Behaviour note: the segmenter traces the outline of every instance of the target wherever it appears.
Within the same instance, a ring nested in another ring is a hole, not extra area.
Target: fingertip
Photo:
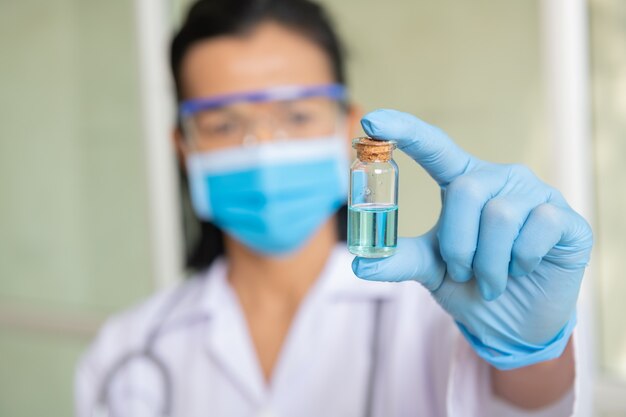
[[[352,262],[352,269],[355,275],[359,278],[367,280],[370,280],[373,275],[376,271],[377,267],[376,266],[377,264],[375,259],[369,259],[356,256]]]
[[[351,266],[354,273],[357,274],[358,268],[359,270],[359,265],[360,259],[357,255],[353,260]]]
[[[389,137],[384,133],[389,129],[385,127],[386,123],[388,125],[393,122],[398,120],[399,117],[403,117],[404,113],[390,109],[377,109],[366,114],[361,120],[361,124],[365,133],[369,136],[378,139],[387,140],[394,139]]]
[[[504,292],[504,288],[500,285],[494,285],[491,283],[485,282],[485,280],[478,280],[479,291],[480,291],[482,298],[486,301],[492,301],[498,298]]]
[[[374,137],[375,135],[373,132],[375,131],[375,127],[369,119],[364,118],[362,119],[361,120],[361,125],[363,129],[367,136]]]
[[[397,110],[384,108],[380,108],[369,112],[363,116],[362,120],[366,120],[374,123],[375,124],[379,122],[383,122],[390,117],[396,117],[399,115],[406,114]]]
[[[532,249],[523,251],[519,246],[514,246],[513,253],[513,258],[510,267],[510,275],[518,277],[527,275],[533,272],[540,263],[544,255],[538,255],[533,252],[540,246],[540,243],[536,243]]]
[[[494,294],[490,286],[485,284],[481,284],[479,281],[479,290],[482,297],[485,301],[491,301],[495,299]]]
[[[472,276],[472,271],[469,269],[459,265],[447,265],[447,271],[448,275],[453,281],[461,283],[469,281]]]
[[[509,272],[510,277],[518,278],[522,277],[528,274],[528,273],[518,262],[514,261],[512,261],[510,265]]]
[[[458,147],[442,130],[423,121],[412,114],[390,109],[378,109],[367,114],[361,121],[362,126],[366,134],[376,139],[396,141],[397,147],[418,163],[440,184],[446,184],[479,163],[475,159]]]
[[[488,266],[475,264],[473,269],[475,278],[478,284],[479,290],[481,295],[484,300],[489,301],[495,300],[497,298],[505,291],[508,278],[508,264],[506,270],[496,270]]]

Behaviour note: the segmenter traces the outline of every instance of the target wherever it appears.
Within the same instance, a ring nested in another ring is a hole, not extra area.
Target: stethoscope
[[[156,372],[162,384],[162,406],[159,415],[163,417],[172,417],[173,401],[172,376],[166,365],[153,350],[164,328],[164,323],[186,294],[186,285],[173,294],[157,316],[159,319],[147,335],[142,349],[129,352],[116,361],[108,370],[100,386],[95,406],[90,417],[113,417],[108,406],[110,390],[116,376],[135,361],[148,363]],[[364,417],[372,417],[375,403],[375,385],[380,369],[380,350],[383,309],[386,300],[377,297],[373,302],[373,316],[371,337],[369,349],[370,353],[370,366],[367,379],[364,413]]]

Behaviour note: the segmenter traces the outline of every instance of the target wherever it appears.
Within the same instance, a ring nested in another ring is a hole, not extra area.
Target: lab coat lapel
[[[277,397],[294,395],[294,384],[310,372],[315,372],[315,359],[319,357],[319,349],[324,349],[326,342],[324,337],[325,331],[318,327],[321,321],[319,315],[332,314],[332,304],[339,303],[389,298],[393,293],[393,284],[364,281],[355,277],[350,267],[353,256],[346,251],[345,244],[338,244],[329,259],[319,278],[306,296],[295,317],[283,346],[269,387],[265,384],[246,322],[235,294],[227,282],[226,273],[226,263],[222,260],[217,261],[210,271],[203,301],[204,305],[203,309],[211,313],[211,322],[205,340],[206,349],[209,356],[232,382],[253,405],[262,406],[273,402],[280,403]],[[326,321],[333,322],[332,318]]]
[[[206,306],[212,313],[210,326],[205,338],[207,354],[220,370],[242,393],[252,404],[259,405],[264,403],[267,395],[266,388],[244,317],[241,311],[235,295],[227,283],[225,262],[221,261],[214,266],[208,279],[210,280],[205,299]]]
[[[324,278],[318,280],[302,302],[291,324],[286,338],[281,349],[279,357],[272,375],[271,386],[272,403],[280,404],[284,402],[286,396],[292,396],[304,391],[299,386],[315,368],[315,359],[318,358],[317,351],[323,335],[322,330],[316,326],[314,314],[319,311],[320,293],[323,282],[319,282]]]
[[[296,388],[313,373],[319,372],[318,366],[327,366],[317,362],[326,356],[325,351],[334,343],[328,340],[328,335],[337,333],[320,326],[321,322],[331,326],[340,326],[345,323],[338,323],[332,316],[334,307],[341,303],[372,301],[379,299],[387,299],[393,295],[393,287],[384,283],[362,281],[354,275],[351,268],[352,255],[346,250],[345,245],[340,243],[334,250],[320,276],[303,301],[295,317],[280,355],[271,383],[271,393],[274,403],[285,403],[284,396],[292,396],[302,391]]]

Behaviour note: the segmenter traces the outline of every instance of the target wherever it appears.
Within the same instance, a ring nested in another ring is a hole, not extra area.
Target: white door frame
[[[594,189],[593,148],[591,131],[589,25],[589,0],[541,0],[542,43],[549,129],[552,147],[553,175],[556,185],[574,208],[593,224],[594,217]],[[592,262],[585,276],[578,305],[579,321],[576,334],[578,386],[576,390],[584,394],[578,397],[576,417],[591,417],[597,412],[626,412],[626,383],[601,372],[597,354],[601,336],[594,306],[594,278],[597,274]]]
[[[171,0],[135,0],[135,15],[137,32],[141,113],[143,130],[148,194],[148,210],[151,235],[151,249],[152,271],[156,288],[161,288],[179,281],[183,276],[183,245],[176,163],[171,137],[175,121],[174,98],[168,62],[169,41],[171,34]]]

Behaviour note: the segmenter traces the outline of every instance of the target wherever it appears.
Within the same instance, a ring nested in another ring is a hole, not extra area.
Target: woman
[[[159,294],[139,306],[108,321],[77,372],[77,414],[84,417],[98,407],[111,409],[112,415],[241,416],[407,416],[568,415],[572,413],[574,369],[571,341],[576,297],[591,246],[591,233],[586,223],[570,209],[559,194],[522,167],[490,164],[465,154],[440,131],[407,114],[391,111],[372,112],[361,121],[367,134],[383,139],[397,139],[400,148],[421,164],[443,189],[443,214],[431,232],[414,239],[400,239],[397,255],[381,260],[356,258],[352,266],[357,276],[374,281],[419,281],[392,284],[374,283],[355,278],[344,242],[348,139],[357,134],[360,109],[346,99],[342,49],[322,10],[307,0],[201,0],[192,7],[172,46],[172,66],[180,107],[180,122],[174,136],[195,214],[202,223],[202,236],[189,261],[199,272],[182,285]]]

